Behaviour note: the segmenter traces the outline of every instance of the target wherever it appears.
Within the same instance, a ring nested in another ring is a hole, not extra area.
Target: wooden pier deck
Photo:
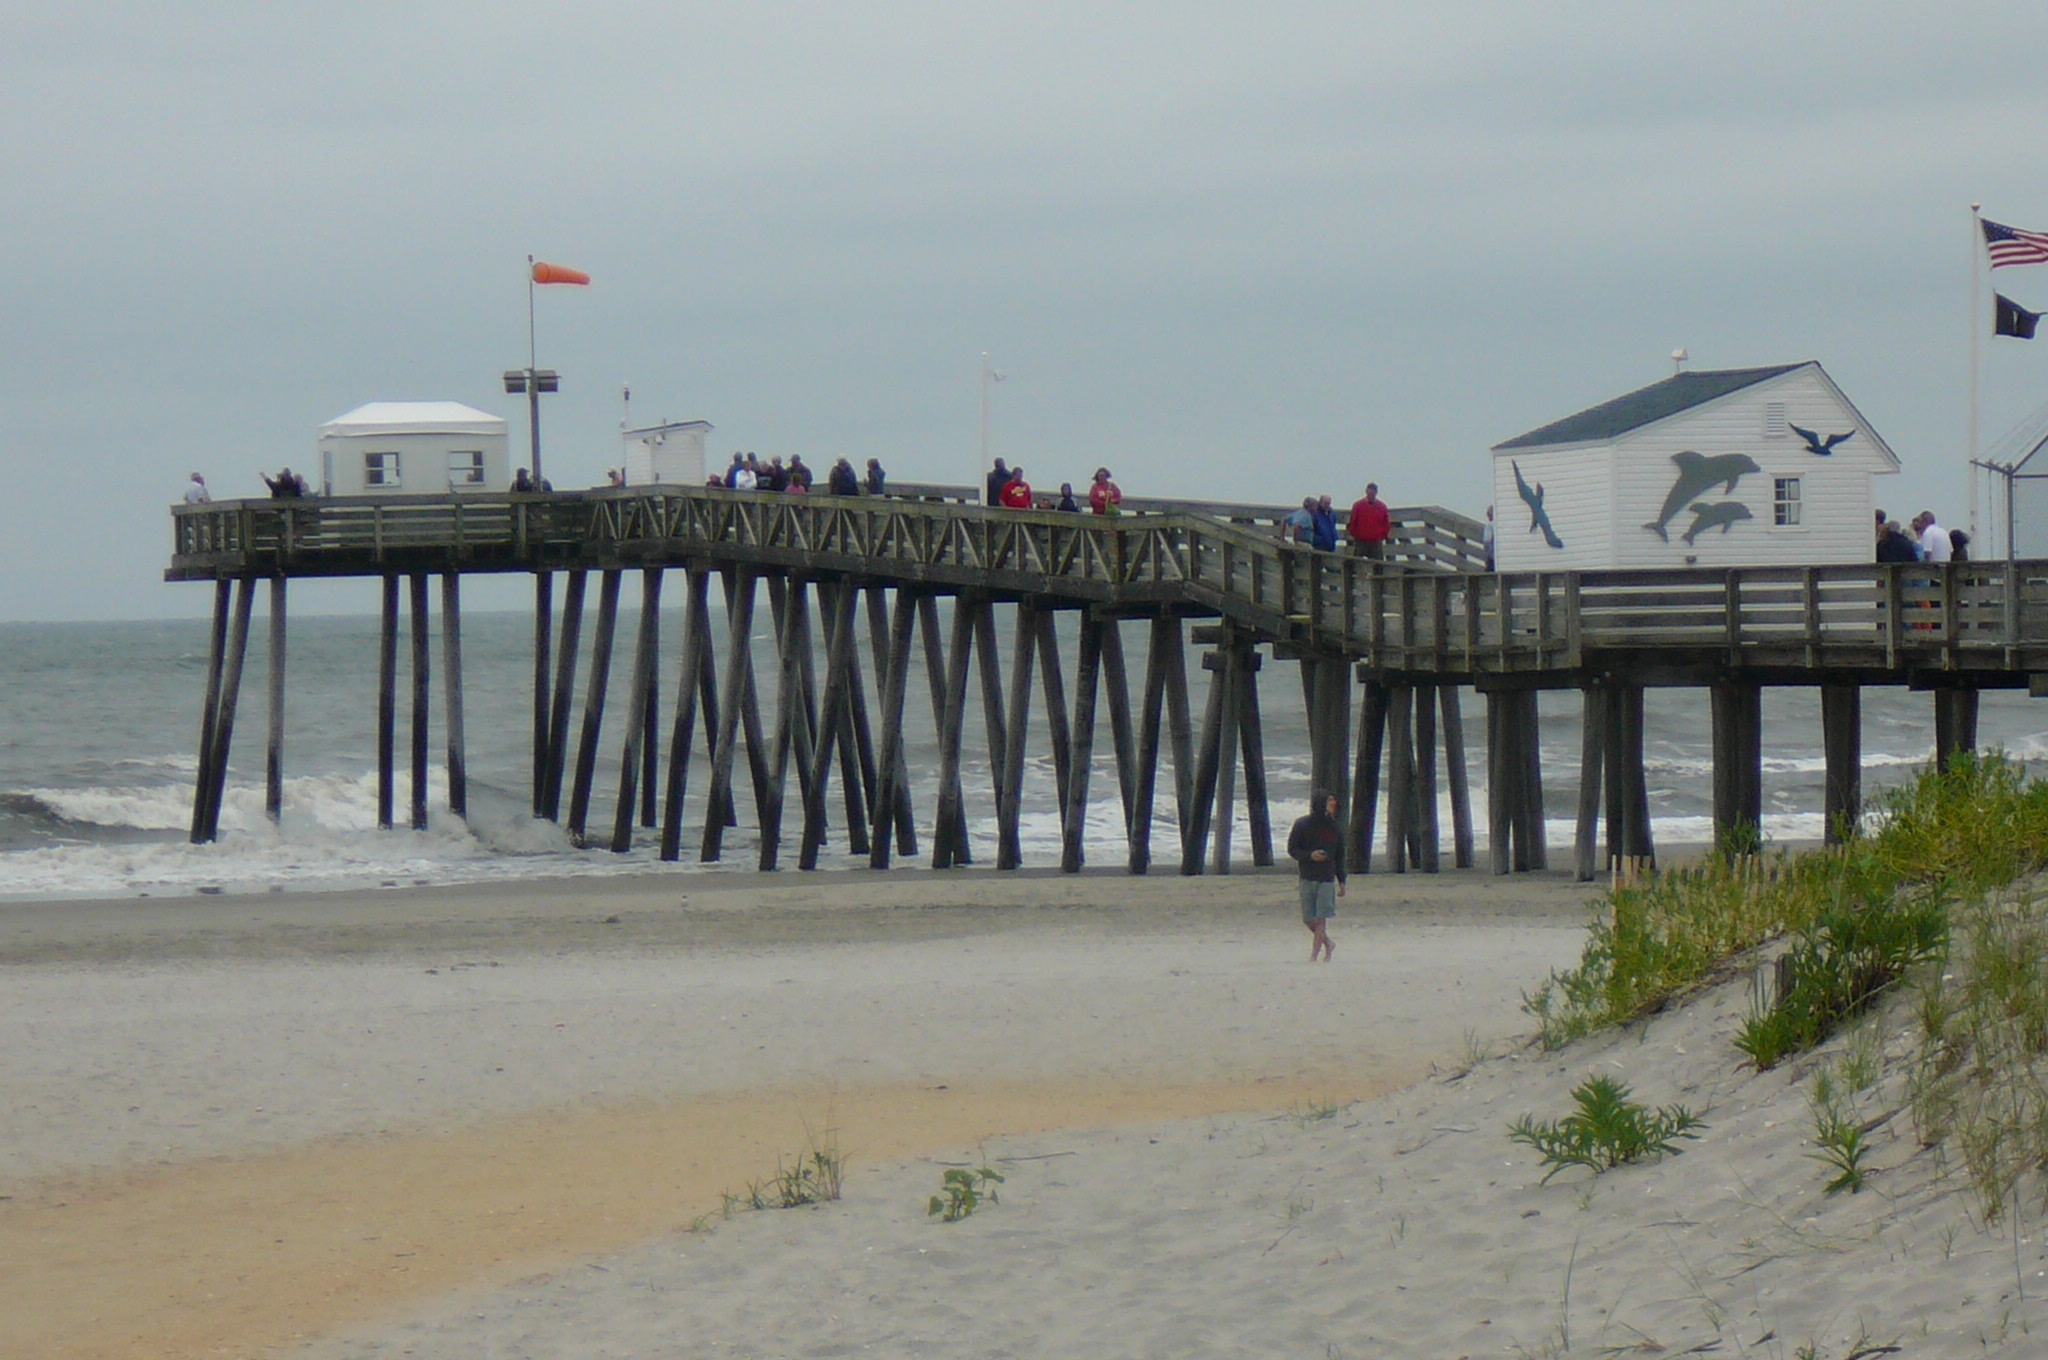
[[[1496,574],[1485,571],[1478,522],[1434,507],[1400,510],[1384,562],[1283,544],[1273,525],[1287,508],[1131,499],[1118,517],[983,508],[963,488],[908,486],[880,498],[655,487],[571,493],[260,500],[173,507],[174,551],[166,579],[215,581],[218,596],[192,836],[214,835],[255,581],[271,583],[271,807],[277,800],[285,584],[291,577],[381,577],[385,628],[379,700],[383,820],[390,822],[400,582],[410,585],[413,679],[413,824],[424,824],[427,577],[440,574],[452,806],[462,811],[459,582],[465,573],[531,573],[536,583],[534,814],[560,816],[587,572],[600,573],[600,601],[568,816],[570,834],[584,838],[622,575],[641,573],[643,606],[612,845],[630,845],[633,819],[663,825],[663,855],[680,854],[682,788],[700,715],[713,779],[699,854],[714,859],[734,814],[733,760],[744,748],[766,868],[777,865],[787,769],[796,764],[806,868],[825,835],[825,787],[838,760],[849,843],[883,866],[891,848],[915,854],[916,824],[901,755],[901,713],[918,636],[941,730],[941,790],[929,823],[937,866],[967,857],[959,769],[967,676],[978,665],[1003,865],[1014,866],[1018,793],[1034,664],[1051,727],[1068,869],[1080,867],[1098,692],[1107,700],[1133,872],[1146,871],[1162,734],[1172,757],[1184,872],[1228,871],[1235,772],[1242,770],[1255,861],[1271,862],[1257,688],[1260,651],[1300,663],[1318,781],[1343,791],[1356,868],[1368,869],[1381,780],[1387,782],[1388,867],[1436,868],[1438,737],[1453,810],[1457,862],[1472,862],[1459,689],[1474,686],[1487,700],[1490,853],[1499,872],[1545,863],[1534,692],[1577,688],[1587,704],[1577,867],[1590,877],[1603,811],[1609,864],[1652,856],[1641,769],[1643,687],[1691,684],[1713,694],[1716,824],[1730,834],[1760,819],[1759,695],[1770,684],[1821,687],[1830,828],[1845,827],[1860,803],[1860,687],[1880,683],[1933,691],[1938,752],[1972,747],[1979,689],[2048,685],[2048,562]],[[657,820],[660,650],[656,609],[667,570],[681,570],[687,598],[667,756],[666,815]],[[757,586],[766,588],[775,625],[776,713],[764,728],[750,651]],[[1213,678],[1199,732],[1189,709],[1182,625],[1194,618]],[[1150,620],[1141,703],[1133,710],[1118,620]],[[1049,620],[1056,610],[1083,611],[1071,696]],[[1013,626],[1007,693],[997,643],[999,605]],[[860,600],[866,601],[874,712],[858,647]],[[706,588],[721,576],[728,617],[714,627]],[[954,596],[950,636],[942,637],[936,597]],[[567,581],[556,640],[552,591],[557,575]]]

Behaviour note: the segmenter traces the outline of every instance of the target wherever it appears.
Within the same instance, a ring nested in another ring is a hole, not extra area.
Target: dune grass
[[[1523,1001],[1546,1048],[1648,1015],[1678,995],[1722,974],[1736,957],[1789,935],[1792,964],[1774,1016],[1762,1016],[1752,1055],[1763,1067],[1818,1040],[1916,962],[1942,952],[1955,905],[2039,869],[2048,859],[2048,785],[2026,781],[2017,762],[1993,754],[1957,760],[1879,798],[1875,828],[1845,846],[1795,855],[1718,854],[1608,891],[1599,901],[1579,965],[1556,973]]]

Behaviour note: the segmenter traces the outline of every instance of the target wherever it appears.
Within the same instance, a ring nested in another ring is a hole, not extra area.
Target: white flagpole
[[[1979,413],[1979,360],[1981,320],[1981,307],[1978,284],[1981,272],[1978,263],[1982,250],[1981,203],[1973,202],[1971,206],[1970,300],[1969,402],[1966,457],[1969,483],[1969,513],[1968,532],[1973,543],[1977,540],[1979,531],[1978,499]]]
[[[990,372],[989,355],[984,351],[981,356],[980,401],[980,474],[976,481],[984,480],[989,467],[989,400]]]

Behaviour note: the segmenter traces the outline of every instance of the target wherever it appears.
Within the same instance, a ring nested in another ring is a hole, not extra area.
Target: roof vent
[[[1772,401],[1765,404],[1764,421],[1764,434],[1766,438],[1779,439],[1786,438],[1788,432],[1786,406],[1783,401]]]

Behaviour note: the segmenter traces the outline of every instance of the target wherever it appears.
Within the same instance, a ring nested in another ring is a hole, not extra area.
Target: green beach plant
[[[1809,983],[1795,1001],[1803,1010],[1782,1016],[1783,1033],[1757,1036],[1766,1051],[1793,1052],[1868,1000],[1857,988],[1864,962],[1923,954],[1955,902],[2048,865],[2048,785],[2025,780],[2019,763],[1994,753],[1957,759],[1875,799],[1875,828],[1846,845],[1794,856],[1717,854],[1610,889],[1597,900],[1580,961],[1524,997],[1524,1007],[1538,1022],[1540,1042],[1548,1048],[1649,1014],[1729,967],[1732,958],[1789,932],[1813,948]],[[1921,895],[1873,924],[1856,919],[1871,903],[1887,903],[1904,888]]]
[[[1542,1183],[1569,1166],[1586,1166],[1597,1172],[1650,1157],[1683,1152],[1675,1140],[1696,1138],[1705,1125],[1697,1115],[1677,1104],[1653,1110],[1631,1099],[1631,1088],[1611,1075],[1592,1075],[1571,1093],[1578,1109],[1556,1121],[1538,1121],[1526,1114],[1510,1125],[1510,1137],[1535,1149],[1544,1165],[1549,1166]]]
[[[943,1172],[940,1193],[931,1196],[928,1202],[928,1217],[937,1217],[947,1224],[957,1222],[974,1214],[983,1201],[992,1204],[1000,1202],[994,1186],[1006,1180],[1002,1174],[985,1164],[976,1169],[948,1168]]]

